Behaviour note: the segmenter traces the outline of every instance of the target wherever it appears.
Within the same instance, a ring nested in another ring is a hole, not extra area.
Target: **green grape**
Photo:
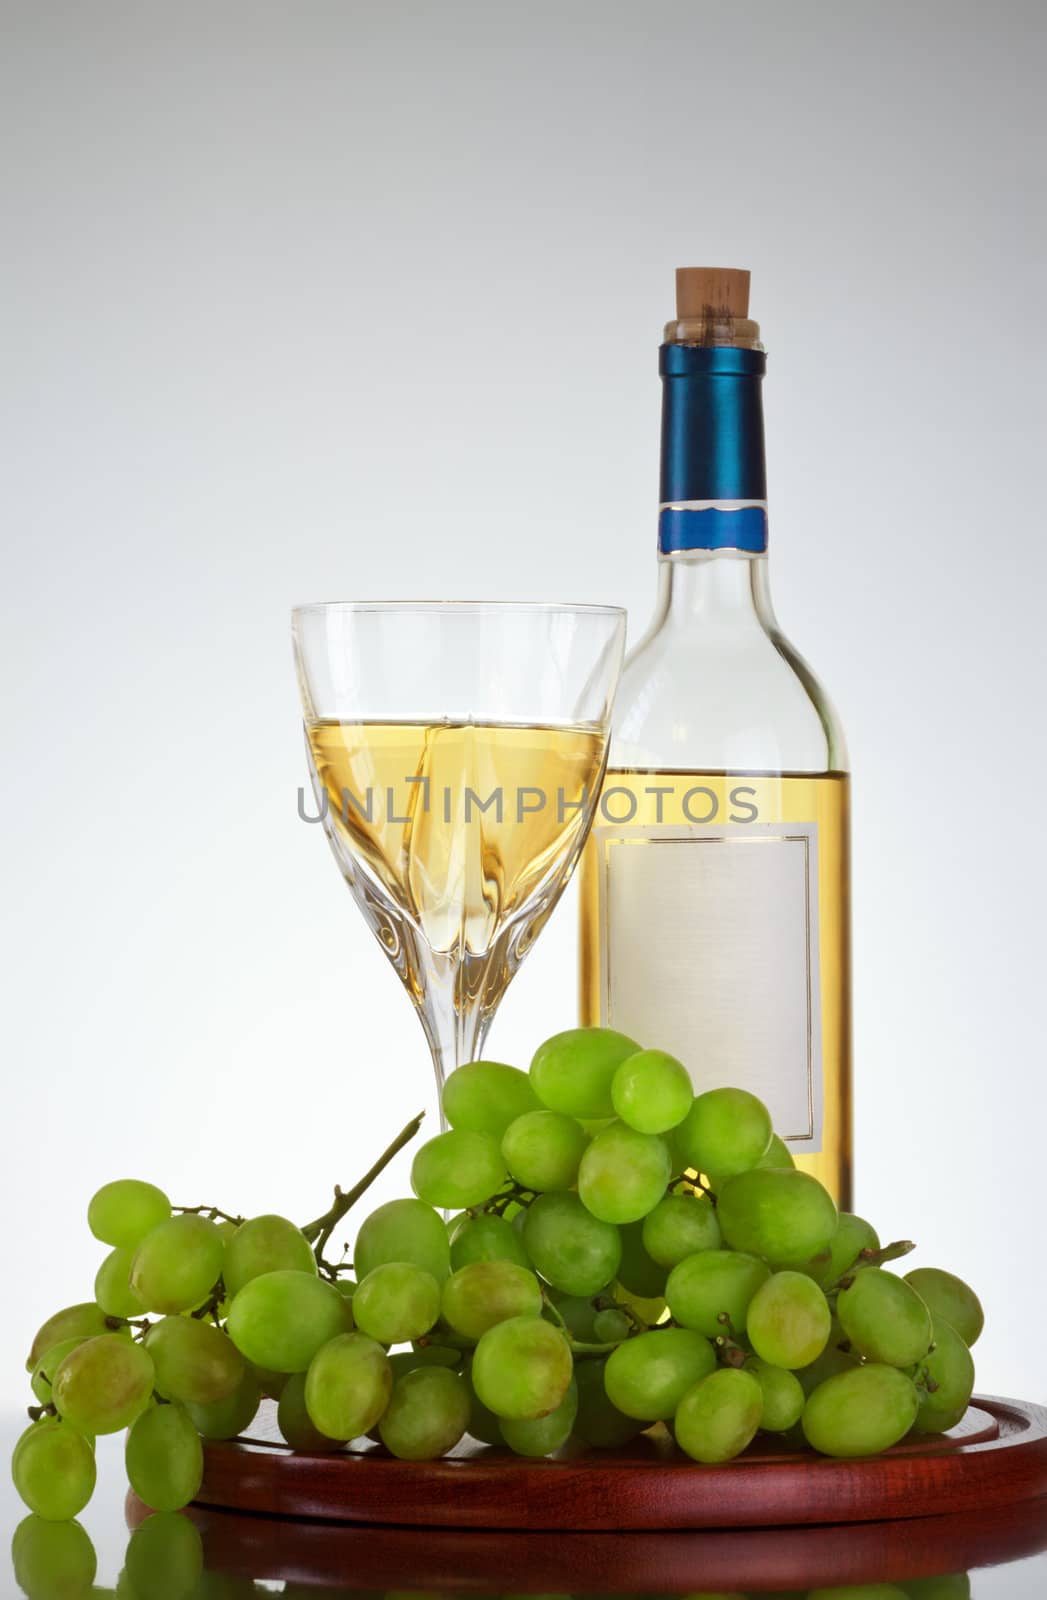
[[[690,1112],[694,1099],[693,1087],[686,1069],[680,1061],[663,1050],[639,1050],[620,1064],[612,1078],[611,1097],[614,1111],[621,1120],[639,1132],[647,1134],[665,1133],[681,1124]]]
[[[783,1271],[772,1275],[757,1291],[747,1308],[746,1333],[756,1355],[772,1365],[792,1370],[810,1365],[825,1349],[831,1331],[832,1315],[824,1293],[810,1278],[799,1272]]]
[[[848,1271],[858,1265],[861,1253],[866,1250],[879,1250],[880,1242],[876,1230],[864,1218],[841,1211],[836,1232],[824,1251],[800,1269],[821,1286],[827,1288],[837,1284]]]
[[[716,1088],[698,1096],[676,1132],[676,1143],[686,1158],[689,1167],[701,1173],[716,1174],[720,1181],[755,1168],[768,1149],[773,1133],[770,1115],[765,1105],[753,1095],[742,1089]]]
[[[915,1428],[919,1433],[940,1433],[954,1427],[964,1416],[973,1393],[975,1378],[974,1362],[966,1342],[942,1317],[933,1318],[933,1349],[919,1364],[920,1375],[925,1375],[937,1386],[932,1392],[918,1384],[920,1402]]]
[[[19,1588],[32,1600],[85,1600],[91,1593],[97,1569],[97,1557],[91,1540],[80,1523],[73,1521],[53,1522],[31,1514],[20,1522],[12,1538],[11,1555],[15,1580]]]
[[[51,1402],[53,1376],[62,1360],[83,1341],[77,1337],[61,1341],[46,1351],[40,1359],[32,1375],[31,1386],[36,1397],[43,1406]]]
[[[761,1386],[753,1374],[742,1369],[724,1367],[702,1379],[684,1395],[676,1412],[673,1431],[680,1448],[693,1459],[705,1463],[720,1463],[734,1458],[748,1446],[759,1428],[763,1403]]]
[[[131,1600],[186,1600],[196,1595],[203,1571],[203,1549],[200,1535],[192,1520],[178,1512],[156,1512],[140,1524],[131,1535],[126,1551],[124,1572]]]
[[[808,1593],[807,1600],[906,1600],[907,1591],[887,1582],[857,1585],[844,1585],[812,1590]]]
[[[755,1377],[760,1386],[762,1397],[761,1429],[769,1432],[782,1433],[795,1426],[801,1418],[806,1398],[804,1390],[795,1373],[766,1362],[756,1356],[745,1359],[744,1369]]]
[[[203,1472],[203,1453],[200,1436],[184,1408],[176,1404],[161,1404],[153,1407],[139,1416],[128,1434],[125,1455],[127,1476],[133,1490],[144,1503],[155,1511],[176,1511],[188,1504],[199,1491]]]
[[[641,1048],[636,1042],[613,1030],[600,1028],[579,1028],[559,1033],[546,1040],[537,1050],[530,1067],[531,1083],[540,1101],[550,1109],[581,1118],[605,1118],[614,1114],[611,1086],[614,1075],[621,1062]]]
[[[578,1384],[572,1379],[564,1398],[556,1409],[543,1418],[516,1420],[505,1419],[500,1425],[501,1437],[513,1452],[521,1456],[535,1458],[547,1456],[560,1448],[568,1439],[574,1426],[578,1408]]]
[[[394,1456],[407,1460],[431,1460],[445,1454],[459,1442],[468,1425],[470,1408],[468,1385],[460,1375],[445,1368],[431,1367],[418,1369],[397,1380],[379,1426],[382,1441]]]
[[[982,1332],[984,1324],[984,1312],[977,1295],[964,1281],[943,1269],[929,1268],[917,1268],[906,1274],[904,1280],[920,1295],[935,1319],[940,1318],[949,1324],[969,1346],[973,1346]]]
[[[672,1269],[687,1257],[700,1251],[717,1249],[723,1241],[715,1208],[706,1197],[688,1193],[666,1195],[642,1222],[642,1236],[645,1249],[651,1258],[666,1268]]]
[[[597,1311],[593,1319],[594,1342],[607,1343],[619,1342],[628,1338],[632,1332],[634,1325],[627,1312],[617,1307],[610,1307]]]
[[[501,1187],[507,1175],[498,1140],[487,1134],[453,1129],[431,1139],[416,1152],[411,1169],[411,1186],[421,1200],[435,1207],[460,1208],[481,1204]]]
[[[718,1220],[726,1243],[733,1249],[761,1256],[774,1268],[801,1268],[827,1247],[837,1229],[838,1213],[831,1196],[815,1178],[797,1170],[757,1169],[729,1178],[718,1193]]]
[[[81,1341],[109,1331],[109,1321],[106,1315],[94,1301],[67,1307],[48,1318],[35,1335],[26,1364],[26,1370],[32,1372],[46,1353],[59,1343],[71,1340]]]
[[[352,1305],[333,1285],[310,1274],[291,1270],[280,1270],[253,1279],[234,1297],[225,1328],[236,1347],[252,1364],[278,1372],[304,1371],[323,1345],[352,1326]]]
[[[579,1164],[589,1141],[578,1120],[565,1114],[545,1109],[536,1109],[514,1120],[504,1134],[501,1146],[503,1158],[512,1177],[527,1188],[542,1192],[571,1189],[577,1180]]]
[[[671,1163],[668,1147],[660,1137],[639,1132],[622,1122],[615,1122],[593,1138],[581,1160],[578,1175],[578,1193],[584,1205],[594,1216],[607,1223],[620,1224],[638,1221],[652,1210],[663,1196],[671,1174]]]
[[[711,1339],[726,1333],[740,1334],[744,1331],[749,1304],[759,1288],[769,1279],[770,1273],[765,1263],[753,1255],[725,1250],[706,1250],[687,1258],[670,1271],[666,1292],[667,1303],[675,1321]]]
[[[519,1117],[538,1108],[540,1103],[527,1074],[514,1067],[491,1061],[480,1060],[460,1066],[450,1074],[443,1087],[442,1105],[445,1116],[452,1129],[486,1134],[500,1141],[510,1124]]]
[[[306,1378],[305,1397],[309,1417],[318,1429],[332,1439],[347,1441],[373,1428],[385,1410],[392,1390],[393,1376],[386,1353],[380,1344],[362,1333],[341,1333],[325,1344],[311,1361]]]
[[[142,1316],[146,1309],[129,1284],[130,1267],[134,1252],[131,1247],[116,1247],[106,1256],[97,1272],[94,1285],[95,1300],[107,1316],[123,1319]]]
[[[441,1286],[431,1274],[411,1263],[390,1262],[373,1269],[359,1284],[352,1303],[355,1323],[362,1332],[386,1345],[409,1341],[428,1333],[440,1316]]]
[[[469,1417],[466,1429],[469,1435],[483,1444],[499,1446],[504,1443],[500,1420],[492,1411],[481,1402],[477,1396],[471,1380],[471,1362],[466,1367],[464,1375],[467,1385],[469,1400]]]
[[[30,1425],[17,1441],[12,1458],[12,1477],[16,1490],[30,1511],[47,1521],[63,1521],[76,1516],[90,1500],[96,1482],[96,1464],[91,1446],[78,1430],[68,1422],[49,1418]]]
[[[716,1590],[718,1591],[691,1591],[685,1600],[750,1600],[750,1597],[739,1591]],[[794,1591],[774,1591],[780,1600],[806,1600],[806,1598]]]
[[[247,1366],[239,1385],[233,1393],[220,1400],[206,1404],[187,1402],[185,1408],[196,1429],[204,1439],[225,1440],[235,1438],[243,1434],[255,1417],[261,1401],[262,1393],[255,1371]]]
[[[165,1193],[154,1185],[139,1180],[127,1179],[107,1183],[93,1195],[88,1208],[88,1225],[94,1237],[111,1246],[134,1249],[154,1227],[171,1217],[171,1204]]]
[[[652,1258],[645,1247],[643,1232],[646,1219],[625,1225],[621,1229],[622,1256],[617,1275],[619,1283],[632,1294],[645,1299],[653,1299],[663,1296],[668,1274],[666,1267]]]
[[[917,1416],[919,1402],[916,1388],[908,1376],[894,1367],[877,1364],[864,1364],[827,1379],[809,1395],[802,1418],[803,1431],[808,1442],[814,1449],[829,1456],[850,1458],[877,1454],[895,1444],[908,1433]]]
[[[146,1334],[145,1347],[153,1360],[156,1390],[164,1399],[206,1405],[226,1399],[238,1389],[245,1375],[246,1365],[243,1355],[229,1337],[214,1326],[197,1319],[178,1316],[169,1316],[152,1325]]]
[[[150,1401],[154,1384],[154,1368],[151,1358],[144,1348],[118,1335],[106,1334],[85,1341],[69,1353],[58,1366],[52,1383],[52,1399],[59,1413],[79,1431],[95,1435],[116,1432],[130,1425]]]
[[[501,1419],[528,1419],[546,1416],[560,1405],[570,1383],[573,1365],[570,1348],[564,1336],[548,1322],[537,1316],[517,1316],[497,1324],[482,1335],[474,1354],[470,1376],[478,1398]]]
[[[582,1359],[574,1370],[578,1393],[578,1406],[574,1432],[586,1443],[597,1448],[619,1448],[643,1431],[645,1423],[627,1415],[616,1407],[608,1396],[605,1385],[606,1360]]]
[[[182,1214],[170,1218],[152,1229],[138,1245],[132,1262],[130,1281],[133,1292],[149,1311],[168,1314],[195,1308],[208,1298],[222,1272],[225,1246],[221,1235],[213,1223],[198,1215]]]
[[[451,1236],[450,1251],[451,1270],[457,1270],[474,1262],[497,1260],[508,1260],[525,1267],[530,1265],[520,1234],[510,1222],[501,1217],[485,1213],[462,1221]]]
[[[688,1172],[689,1164],[679,1144],[677,1136],[679,1131],[679,1127],[667,1131],[662,1137],[670,1156],[671,1177],[674,1182],[681,1179]]]
[[[278,1270],[295,1270],[316,1274],[317,1266],[312,1248],[300,1229],[294,1223],[279,1215],[265,1214],[250,1219],[238,1227],[226,1243],[223,1277],[227,1295],[231,1298],[249,1281],[267,1272]]]
[[[761,1169],[794,1169],[796,1164],[793,1156],[786,1143],[777,1134],[773,1134],[767,1150],[756,1165]]]
[[[841,1291],[837,1299],[837,1315],[844,1333],[858,1354],[872,1361],[898,1367],[910,1367],[927,1354],[932,1339],[932,1321],[930,1312],[918,1293],[907,1282],[880,1268],[868,1268],[858,1273],[849,1287]]]
[[[477,1340],[493,1326],[514,1317],[540,1316],[543,1304],[540,1285],[534,1273],[511,1262],[496,1261],[470,1264],[451,1275],[444,1285],[441,1308],[444,1321],[453,1329],[465,1337]]]
[[[621,1260],[622,1246],[619,1231],[612,1224],[596,1219],[573,1192],[539,1196],[528,1208],[523,1226],[523,1242],[528,1255],[538,1273],[555,1288],[573,1296],[592,1296],[615,1277]]]
[[[391,1201],[378,1208],[365,1219],[358,1232],[354,1249],[354,1265],[358,1279],[362,1278],[379,1265],[389,1262],[411,1262],[425,1269],[441,1282],[450,1271],[450,1249],[446,1228],[438,1212],[418,1199],[406,1198]]]
[[[566,1327],[572,1338],[582,1343],[596,1342],[595,1319],[598,1312],[598,1301],[611,1298],[613,1294],[613,1286],[607,1284],[593,1297],[571,1296],[555,1289],[547,1290],[549,1302]],[[557,1321],[554,1316],[549,1320]]]
[[[277,1421],[280,1432],[287,1444],[295,1451],[302,1454],[330,1454],[341,1448],[344,1442],[327,1436],[316,1427],[309,1414],[306,1402],[306,1390],[307,1374],[303,1372],[289,1377],[278,1399]]]
[[[613,1114],[604,1117],[594,1118],[578,1117],[579,1124],[588,1137],[592,1138],[597,1133],[602,1131],[614,1121],[617,1120]]]
[[[648,1422],[671,1419],[687,1391],[716,1369],[716,1356],[712,1345],[703,1335],[685,1328],[666,1328],[653,1330],[626,1341],[608,1357],[605,1372],[605,1385],[609,1399],[624,1414]]]
[[[823,1352],[807,1367],[796,1371],[796,1376],[807,1396],[829,1378],[854,1369],[859,1363],[859,1357],[849,1349],[843,1350],[840,1345],[846,1341],[838,1320],[834,1318],[829,1340]]]
[[[908,1600],[971,1600],[972,1589],[969,1575],[965,1572],[961,1572],[920,1579],[908,1579],[905,1584],[904,1593]]]

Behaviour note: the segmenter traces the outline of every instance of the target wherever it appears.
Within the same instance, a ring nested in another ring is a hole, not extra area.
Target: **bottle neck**
[[[749,554],[732,548],[719,551],[691,551],[660,557],[656,611],[653,628],[678,627],[690,629],[699,623],[705,632],[718,628],[736,634],[752,629],[765,633],[776,627],[770,592],[766,554]]]
[[[766,480],[761,390],[766,358],[761,350],[730,345],[666,344],[661,347],[660,362],[663,390],[659,539],[660,554],[668,556],[686,552],[736,551],[753,555],[765,552],[767,545]]]

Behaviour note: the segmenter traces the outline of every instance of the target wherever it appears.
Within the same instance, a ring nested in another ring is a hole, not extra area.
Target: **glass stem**
[[[430,1047],[436,1079],[441,1128],[448,1128],[442,1105],[442,1090],[447,1076],[459,1066],[479,1057],[494,1014],[482,1004],[482,986],[470,983],[470,962],[453,957],[442,957],[431,954],[425,992],[418,1004],[418,1015]]]

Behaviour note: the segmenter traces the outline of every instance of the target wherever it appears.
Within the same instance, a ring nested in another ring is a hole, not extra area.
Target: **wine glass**
[[[623,653],[626,613],[613,607],[505,603],[324,603],[293,610],[293,638],[313,788],[326,834],[343,877],[416,1007],[431,1050],[439,1091],[448,1071],[478,1057],[500,999],[558,900],[576,864],[595,811],[606,761],[611,711]]]

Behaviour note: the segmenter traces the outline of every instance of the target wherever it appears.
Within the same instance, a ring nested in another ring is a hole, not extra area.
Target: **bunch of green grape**
[[[574,1437],[594,1447],[619,1447],[651,1427],[669,1428],[679,1448],[698,1463],[722,1463],[742,1453],[761,1431],[839,1458],[875,1455],[912,1432],[937,1433],[959,1422],[974,1390],[973,1345],[984,1320],[976,1294],[956,1276],[932,1267],[897,1276],[885,1267],[913,1246],[882,1245],[870,1222],[838,1210],[824,1186],[796,1168],[763,1103],[742,1089],[716,1088],[695,1096],[685,1066],[610,1029],[558,1033],[539,1048],[528,1071],[486,1060],[458,1068],[444,1087],[446,1130],[417,1149],[410,1174],[414,1195],[379,1206],[359,1227],[351,1262],[328,1263],[323,1251],[352,1194],[304,1229],[276,1214],[244,1220],[221,1212],[174,1208],[153,1184],[124,1179],[104,1186],[89,1203],[89,1228],[110,1250],[98,1270],[93,1300],[57,1311],[36,1334],[27,1364],[37,1405],[13,1456],[13,1481],[32,1512],[53,1521],[76,1516],[94,1489],[94,1436],[125,1429],[129,1483],[151,1509],[174,1512],[200,1491],[206,1441],[244,1435],[264,1398],[275,1402],[282,1437],[297,1452],[336,1451],[364,1436],[402,1460],[428,1460],[451,1451],[465,1435],[525,1456],[548,1456]]]

